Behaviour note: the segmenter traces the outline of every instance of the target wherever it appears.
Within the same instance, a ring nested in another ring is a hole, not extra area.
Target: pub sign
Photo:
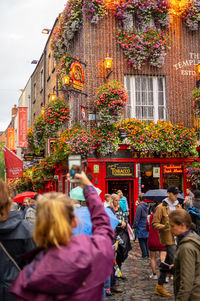
[[[130,177],[134,177],[134,163],[122,162],[108,162],[110,163],[106,163],[106,174],[107,178],[111,178]]]

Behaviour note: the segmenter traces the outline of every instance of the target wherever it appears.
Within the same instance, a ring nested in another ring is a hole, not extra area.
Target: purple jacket
[[[56,301],[60,300],[73,301],[103,301],[102,294],[104,282],[112,272],[114,257],[114,253],[112,247],[114,233],[110,225],[110,221],[105,211],[101,201],[95,189],[91,186],[87,186],[84,190],[84,194],[91,216],[93,226],[92,237],[84,234],[72,237],[70,244],[67,246],[62,246],[60,249],[53,247],[47,250],[41,250],[27,266],[19,273],[10,290],[15,296],[16,301],[22,300],[35,301]]]

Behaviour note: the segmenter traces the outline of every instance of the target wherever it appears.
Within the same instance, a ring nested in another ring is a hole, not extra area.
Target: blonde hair
[[[51,192],[52,193],[47,193],[41,196],[37,204],[35,228],[33,236],[34,240],[38,246],[46,249],[52,246],[60,247],[60,245],[68,245],[70,241],[72,234],[72,223],[74,218],[74,214],[73,205],[71,199],[65,195],[61,193]]]
[[[0,222],[6,220],[9,213],[11,209],[12,201],[9,196],[8,187],[6,183],[2,180],[0,178]]]
[[[120,198],[118,194],[113,193],[111,196],[110,207],[113,208],[113,202],[116,198]]]

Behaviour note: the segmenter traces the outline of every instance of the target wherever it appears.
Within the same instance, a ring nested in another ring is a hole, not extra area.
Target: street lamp
[[[51,29],[44,28],[42,31],[42,34],[49,34],[51,30]]]

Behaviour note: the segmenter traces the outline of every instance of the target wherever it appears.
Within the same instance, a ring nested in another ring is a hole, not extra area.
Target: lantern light
[[[67,74],[66,76],[63,76],[62,79],[62,84],[64,85],[68,85],[70,82],[70,78]]]
[[[50,94],[50,99],[51,101],[55,101],[57,98],[56,94]]]
[[[188,0],[170,0],[171,10],[172,13],[176,15],[181,15],[185,10],[189,2]]]
[[[198,64],[197,67],[198,74],[200,75],[200,64]]]
[[[105,68],[107,73],[105,79],[107,81],[112,72],[111,67],[112,69],[112,58],[110,58],[107,54],[107,56],[104,60],[104,68]]]
[[[112,64],[112,58],[111,58],[107,56],[104,61],[104,66],[106,70],[111,70]]]
[[[42,107],[41,110],[41,114],[43,117],[44,113],[44,107]]]

